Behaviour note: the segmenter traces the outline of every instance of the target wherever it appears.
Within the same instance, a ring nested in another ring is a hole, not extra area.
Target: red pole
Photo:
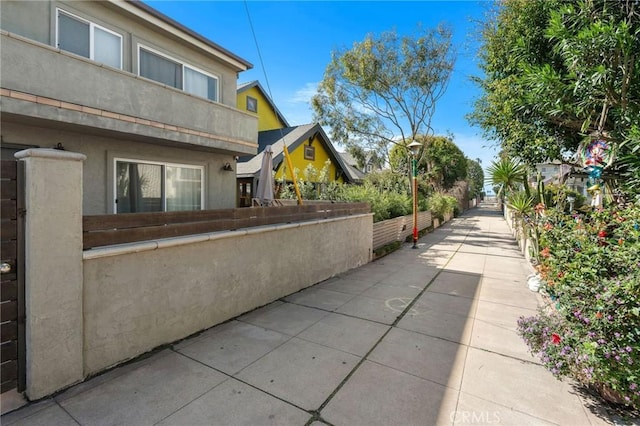
[[[417,200],[417,167],[415,155],[414,155],[412,160],[413,176],[413,244],[412,248],[418,248],[417,243],[418,238],[417,215],[418,211]]]

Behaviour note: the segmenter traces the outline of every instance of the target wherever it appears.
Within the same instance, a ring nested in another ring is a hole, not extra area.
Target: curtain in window
[[[154,80],[179,89],[182,89],[182,65],[179,64],[152,53],[143,49],[139,49],[139,56],[140,67],[139,74],[144,77]]]
[[[184,83],[184,90],[189,93],[206,98],[208,97],[208,77],[201,73],[191,69],[185,66]]]
[[[187,67],[183,68],[185,73],[184,86],[184,90],[189,93],[215,101],[217,101],[217,80],[204,74]]]
[[[58,32],[58,47],[63,50],[88,58],[90,57],[90,39],[89,34],[90,28],[88,23],[82,22],[60,12],[58,19],[58,23],[59,27]]]
[[[150,212],[163,210],[162,199],[162,166],[158,165],[130,163],[128,162],[117,162],[116,167],[116,179],[117,213]]]
[[[95,60],[115,68],[121,68],[121,38],[116,35],[98,28],[94,27],[94,60]]]
[[[176,211],[199,210],[203,207],[201,205],[202,197],[202,170],[200,169],[175,166],[166,166],[166,205],[167,211]]]

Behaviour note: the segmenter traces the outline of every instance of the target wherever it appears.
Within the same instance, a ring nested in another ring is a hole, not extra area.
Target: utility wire
[[[273,103],[274,98],[272,94],[269,81],[257,38],[249,10],[248,1],[244,0],[245,8],[249,24],[256,48],[260,64],[261,65],[268,94]],[[295,174],[289,154],[283,130],[281,126],[280,130],[281,138],[283,142],[283,150],[288,168],[290,169],[293,183],[297,198],[298,205],[302,205],[302,199]],[[283,174],[286,180],[286,175],[284,172]]]

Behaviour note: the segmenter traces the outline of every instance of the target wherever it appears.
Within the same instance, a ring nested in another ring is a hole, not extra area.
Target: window
[[[215,77],[179,61],[145,47],[139,46],[139,75],[198,96],[214,101],[218,101],[218,79]]]
[[[120,69],[122,68],[122,36],[114,32],[64,11],[57,9],[57,46],[61,49],[102,63]]]
[[[310,160],[313,161],[315,160],[315,149],[313,146],[305,145],[304,148],[304,159]]]
[[[257,113],[257,99],[249,96],[247,96],[246,99],[246,109],[251,112]]]
[[[203,206],[203,193],[202,189],[203,175],[203,167],[160,163],[142,162],[131,160],[115,159],[115,212],[121,213],[202,210]]]

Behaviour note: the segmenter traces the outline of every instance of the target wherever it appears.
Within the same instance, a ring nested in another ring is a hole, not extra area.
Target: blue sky
[[[146,1],[158,10],[252,63],[255,68],[240,74],[239,83],[257,80],[267,89],[267,78],[274,102],[292,125],[305,124],[313,121],[309,101],[322,77],[333,50],[351,46],[354,42],[363,40],[368,33],[378,34],[394,29],[400,34],[413,34],[419,24],[425,27],[434,27],[441,22],[446,22],[453,30],[457,61],[447,92],[439,102],[432,123],[437,134],[452,133],[456,143],[470,159],[481,158],[483,168],[490,164],[497,152],[492,143],[483,140],[480,129],[470,126],[464,116],[471,111],[473,100],[479,96],[479,90],[470,80],[470,76],[480,74],[477,65],[477,26],[474,22],[482,19],[490,5],[487,1],[250,1],[166,1]],[[263,69],[251,29],[247,8],[253,26],[264,65]]]

